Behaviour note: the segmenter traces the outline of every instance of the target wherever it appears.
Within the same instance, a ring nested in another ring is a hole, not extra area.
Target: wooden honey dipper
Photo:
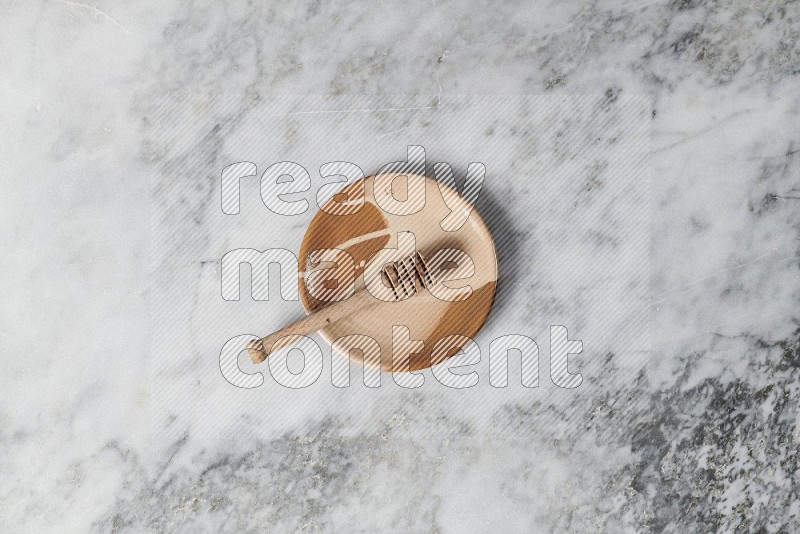
[[[253,364],[263,362],[269,354],[291,344],[294,340],[291,336],[305,335],[328,326],[358,311],[380,302],[364,287],[346,300],[330,303],[309,315],[261,339],[251,341],[246,348]],[[434,280],[426,260],[419,251],[414,254],[399,261],[388,264],[380,272],[381,279],[392,291],[393,301],[405,300],[433,284]]]

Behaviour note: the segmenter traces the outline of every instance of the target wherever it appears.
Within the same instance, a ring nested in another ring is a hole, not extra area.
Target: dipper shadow
[[[522,273],[520,267],[520,255],[523,250],[523,244],[530,230],[522,230],[516,226],[498,195],[503,192],[492,192],[485,181],[474,207],[486,224],[490,231],[494,242],[497,256],[498,274],[495,297],[491,310],[483,326],[493,327],[503,316],[503,312],[512,301],[512,297],[515,289],[519,289]],[[458,190],[463,191],[463,178],[466,174],[467,169],[452,166]],[[456,246],[445,238],[431,248],[435,249]],[[426,176],[437,179],[427,172]]]

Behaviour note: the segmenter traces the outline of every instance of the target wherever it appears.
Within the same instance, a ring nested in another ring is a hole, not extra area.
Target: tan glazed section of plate
[[[307,285],[308,276],[320,267],[309,263],[309,253],[323,249],[340,249],[350,254],[355,262],[355,291],[364,289],[363,270],[373,255],[383,249],[397,247],[397,233],[413,232],[417,249],[428,258],[439,249],[456,248],[468,254],[475,266],[474,274],[466,279],[444,283],[451,288],[469,285],[472,289],[471,297],[459,302],[447,302],[436,298],[426,289],[408,299],[396,302],[379,302],[321,330],[322,336],[330,343],[345,336],[357,335],[368,336],[376,341],[381,353],[337,347],[339,352],[359,363],[387,371],[412,371],[427,368],[457,353],[467,340],[460,338],[451,338],[434,351],[435,343],[446,336],[457,335],[473,338],[485,321],[494,301],[497,279],[497,257],[491,233],[477,211],[465,200],[445,185],[425,176],[424,207],[414,214],[396,215],[381,209],[375,199],[375,188],[385,196],[390,188],[396,200],[408,197],[408,176],[401,174],[381,174],[350,184],[324,203],[309,225],[300,248],[299,265],[299,296],[307,314],[326,304],[312,296]],[[412,340],[420,340],[425,344],[422,349],[403,358],[393,357],[392,336],[393,326],[407,326]],[[447,194],[447,202],[457,210],[468,210],[469,218],[455,231],[446,231],[439,225],[451,211],[442,195]],[[352,213],[340,214],[348,206],[353,206]]]

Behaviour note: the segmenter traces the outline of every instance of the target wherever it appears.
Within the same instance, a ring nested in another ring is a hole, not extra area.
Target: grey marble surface
[[[800,370],[800,2],[695,1],[491,3],[197,2],[91,3],[56,1],[0,4],[0,53],[3,299],[0,309],[0,528],[6,532],[85,531],[557,532],[793,532],[800,529],[798,465]],[[218,373],[220,344],[233,335],[262,332],[300,314],[297,302],[224,302],[219,299],[219,258],[232,247],[297,247],[313,211],[296,219],[271,219],[257,200],[257,181],[243,186],[242,212],[260,215],[225,222],[216,204],[221,168],[230,162],[252,160],[261,172],[273,161],[295,158],[313,171],[326,160],[354,158],[368,171],[404,156],[408,144],[423,144],[432,161],[451,161],[459,174],[473,154],[487,160],[486,190],[478,206],[490,222],[501,253],[500,295],[478,344],[508,333],[526,333],[545,346],[547,326],[563,320],[585,351],[569,363],[586,381],[576,391],[555,389],[543,368],[537,389],[489,387],[483,358],[479,388],[453,392],[436,386],[429,373],[418,391],[392,385],[372,391],[357,383],[343,391],[323,382],[300,392],[267,381],[260,389],[236,390]],[[593,242],[578,250],[553,248],[554,236],[570,229]],[[552,200],[574,197],[579,216]],[[541,176],[559,177],[544,187]]]

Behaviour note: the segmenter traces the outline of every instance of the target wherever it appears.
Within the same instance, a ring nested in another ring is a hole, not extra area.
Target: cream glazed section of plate
[[[428,177],[395,173],[371,176],[347,186],[325,203],[309,225],[300,249],[300,300],[308,313],[324,305],[331,295],[364,289],[364,273],[366,268],[368,278],[387,261],[396,261],[408,256],[409,248],[398,249],[398,242],[406,246],[412,233],[415,248],[430,261],[442,249],[461,250],[473,261],[475,271],[463,278],[444,283],[445,287],[456,288],[468,286],[472,289],[470,297],[460,301],[441,300],[425,289],[408,299],[394,302],[376,301],[374,305],[356,312],[321,331],[322,336],[340,353],[362,364],[388,371],[411,371],[426,368],[456,353],[481,328],[493,304],[497,280],[497,258],[491,233],[477,211],[453,189]],[[340,284],[325,282],[335,278],[346,281],[350,271],[353,283]],[[398,332],[395,350],[393,355],[393,331]],[[386,295],[391,290],[381,285]]]

